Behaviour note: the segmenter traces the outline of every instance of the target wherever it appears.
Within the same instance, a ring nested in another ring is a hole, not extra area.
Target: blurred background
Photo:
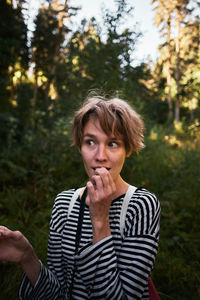
[[[127,100],[142,116],[146,125],[145,138],[146,148],[138,155],[133,154],[126,162],[122,176],[133,185],[145,187],[155,193],[161,202],[162,208],[160,246],[152,277],[162,299],[200,299],[200,263],[199,230],[200,186],[200,52],[199,44],[200,34],[200,1],[194,0],[137,0],[84,1],[66,0],[36,1],[0,0],[0,173],[0,223],[14,230],[21,230],[31,242],[41,260],[46,261],[46,256],[49,222],[55,196],[63,190],[84,185],[87,179],[78,151],[71,146],[69,121],[90,90],[97,90],[100,94],[115,95]],[[20,268],[15,264],[2,262],[0,266],[0,300],[17,299],[18,288],[22,275]]]

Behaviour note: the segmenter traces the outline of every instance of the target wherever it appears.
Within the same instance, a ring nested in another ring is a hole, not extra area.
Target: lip
[[[98,166],[96,167],[92,167],[92,168],[95,172],[97,169],[104,168],[108,170],[109,172],[111,169],[111,168],[103,166]]]

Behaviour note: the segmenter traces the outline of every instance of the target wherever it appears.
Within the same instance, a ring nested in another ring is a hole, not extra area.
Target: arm
[[[42,300],[48,298],[49,300],[62,299],[61,294],[60,287],[59,283],[54,274],[43,265],[39,260],[36,255],[32,246],[22,233],[18,231],[12,231],[7,228],[3,226],[0,226],[0,260],[5,261],[15,262],[19,264],[22,268],[24,272],[24,276],[19,290],[19,298],[21,299]]]
[[[13,232],[2,226],[0,228],[0,260],[17,262],[21,264],[25,273],[22,279],[19,291],[19,299],[43,300],[46,299],[50,300],[65,299],[66,291],[66,280],[65,275],[63,272],[63,260],[61,248],[62,234],[62,228],[66,221],[66,214],[73,191],[68,191],[67,196],[62,193],[56,197],[55,203],[53,209],[50,225],[50,229],[48,245],[48,253],[47,258],[48,268],[45,267],[41,261],[39,261],[27,239],[18,231]],[[25,252],[29,254],[22,257],[21,252]]]
[[[33,286],[34,286],[38,278],[40,271],[40,263],[36,255],[32,246],[29,242],[23,235],[21,232],[17,231],[12,231],[5,227],[4,226],[0,226],[0,260],[9,261],[19,263],[29,279],[32,285]]]
[[[141,299],[145,295],[148,299],[148,279],[154,264],[158,246],[159,225],[160,205],[156,198],[150,193],[146,196],[140,196],[139,191],[135,197],[137,201],[132,199],[131,204],[128,210],[127,215],[123,239],[121,239],[119,228],[111,225],[112,236],[103,239],[95,244],[81,249],[78,256],[76,257],[77,261],[78,271],[88,291],[90,291],[91,298],[100,299]],[[115,220],[120,211],[119,202],[115,207],[111,206],[110,216],[111,220]]]
[[[68,207],[69,202],[73,193],[71,190],[67,196],[61,193],[56,197],[52,213],[50,224],[50,230],[49,234],[48,245],[47,260],[48,268],[45,267],[42,262],[40,262],[41,268],[40,274],[38,279],[34,287],[32,287],[26,273],[22,280],[19,292],[20,299],[41,300],[45,299],[52,300],[58,300],[65,299],[66,293],[66,285],[67,281],[63,269],[62,244],[62,230],[64,225],[66,221],[66,215]]]

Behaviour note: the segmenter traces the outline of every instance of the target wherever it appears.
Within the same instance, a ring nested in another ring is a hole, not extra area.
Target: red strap
[[[152,280],[151,279],[150,277],[149,279],[148,285],[149,289],[149,300],[160,300],[160,297],[154,285]]]

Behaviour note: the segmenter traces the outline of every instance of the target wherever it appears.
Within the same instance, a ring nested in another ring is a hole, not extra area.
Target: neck
[[[116,192],[114,194],[114,198],[116,198],[120,196],[121,195],[126,193],[129,186],[129,184],[122,179],[120,175],[118,179],[115,183],[116,185]]]

